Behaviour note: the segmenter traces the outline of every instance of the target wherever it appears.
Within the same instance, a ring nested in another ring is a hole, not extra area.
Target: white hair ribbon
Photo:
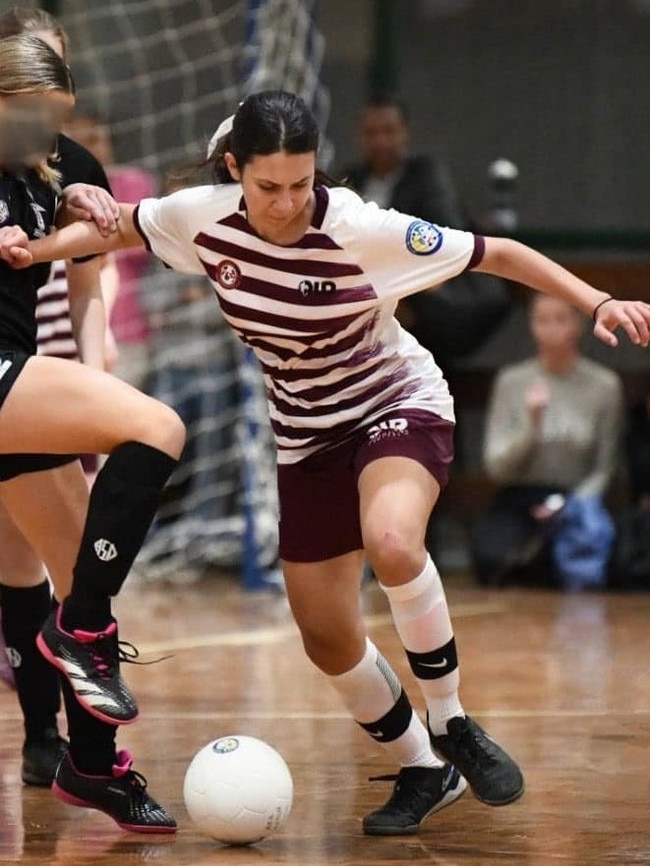
[[[217,146],[218,142],[232,131],[234,118],[234,114],[222,121],[210,139],[207,149],[207,159],[211,158]]]

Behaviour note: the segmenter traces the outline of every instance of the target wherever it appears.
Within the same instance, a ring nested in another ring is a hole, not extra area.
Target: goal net
[[[316,25],[314,0],[73,0],[59,0],[57,14],[69,35],[69,62],[76,80],[79,111],[104,121],[109,130],[115,163],[137,166],[155,177],[160,191],[169,169],[202,156],[215,128],[250,91],[279,86],[297,92],[310,104],[324,130],[330,105],[319,75],[325,42]],[[149,323],[148,366],[145,390],[178,409],[189,432],[184,455],[166,490],[164,501],[137,563],[144,577],[168,576],[216,567],[241,568],[246,587],[264,586],[277,563],[277,508],[274,453],[263,386],[257,363],[225,327],[208,281],[175,274],[153,263],[138,283],[136,302]],[[329,152],[326,144],[320,159],[327,162]]]

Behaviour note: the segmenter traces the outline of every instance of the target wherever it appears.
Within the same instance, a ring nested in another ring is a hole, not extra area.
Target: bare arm
[[[7,231],[7,241],[0,236],[0,256],[14,267],[21,268],[37,263],[53,261],[61,259],[67,260],[97,253],[104,253],[123,248],[144,245],[144,240],[137,231],[133,222],[134,204],[120,204],[120,217],[117,223],[117,230],[103,237],[94,222],[73,222],[43,238],[30,240],[16,227],[6,227],[17,230],[12,237]]]
[[[491,273],[565,300],[591,318],[598,305],[602,303],[595,316],[594,335],[603,342],[613,347],[619,342],[612,331],[621,326],[633,344],[647,346],[650,338],[650,305],[641,301],[610,300],[608,293],[598,290],[577,277],[557,263],[519,242],[506,238],[486,237],[485,242],[485,255],[475,270]]]
[[[71,324],[81,360],[86,364],[97,369],[105,370],[105,340],[106,318],[105,307],[102,294],[100,273],[103,259],[96,257],[88,261],[80,263],[66,262],[66,270]]]

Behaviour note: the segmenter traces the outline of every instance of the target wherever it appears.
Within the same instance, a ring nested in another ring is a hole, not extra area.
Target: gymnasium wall
[[[645,228],[650,201],[650,107],[650,2],[644,0],[396,0],[394,42],[400,93],[412,110],[413,147],[419,150],[433,149],[445,155],[463,198],[473,213],[480,213],[487,203],[486,165],[503,155],[515,161],[520,169],[519,197],[521,222],[526,227],[608,228]],[[347,164],[354,149],[354,125],[358,110],[366,95],[375,3],[370,0],[320,0],[319,19],[327,40],[324,76],[332,95],[330,134],[337,149],[337,165]]]

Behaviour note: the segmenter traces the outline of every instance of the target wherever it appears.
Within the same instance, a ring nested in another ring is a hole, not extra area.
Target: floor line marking
[[[276,626],[251,630],[240,630],[216,634],[206,634],[161,641],[149,641],[137,644],[140,653],[155,653],[199,649],[208,647],[231,646],[269,645],[297,637],[299,633],[295,623],[290,622]],[[451,608],[451,618],[467,616],[480,616],[503,612],[507,609],[505,605],[490,603],[485,604],[477,603],[475,604],[462,604]],[[388,613],[364,615],[364,619],[368,628],[370,629],[392,624],[392,616]]]

